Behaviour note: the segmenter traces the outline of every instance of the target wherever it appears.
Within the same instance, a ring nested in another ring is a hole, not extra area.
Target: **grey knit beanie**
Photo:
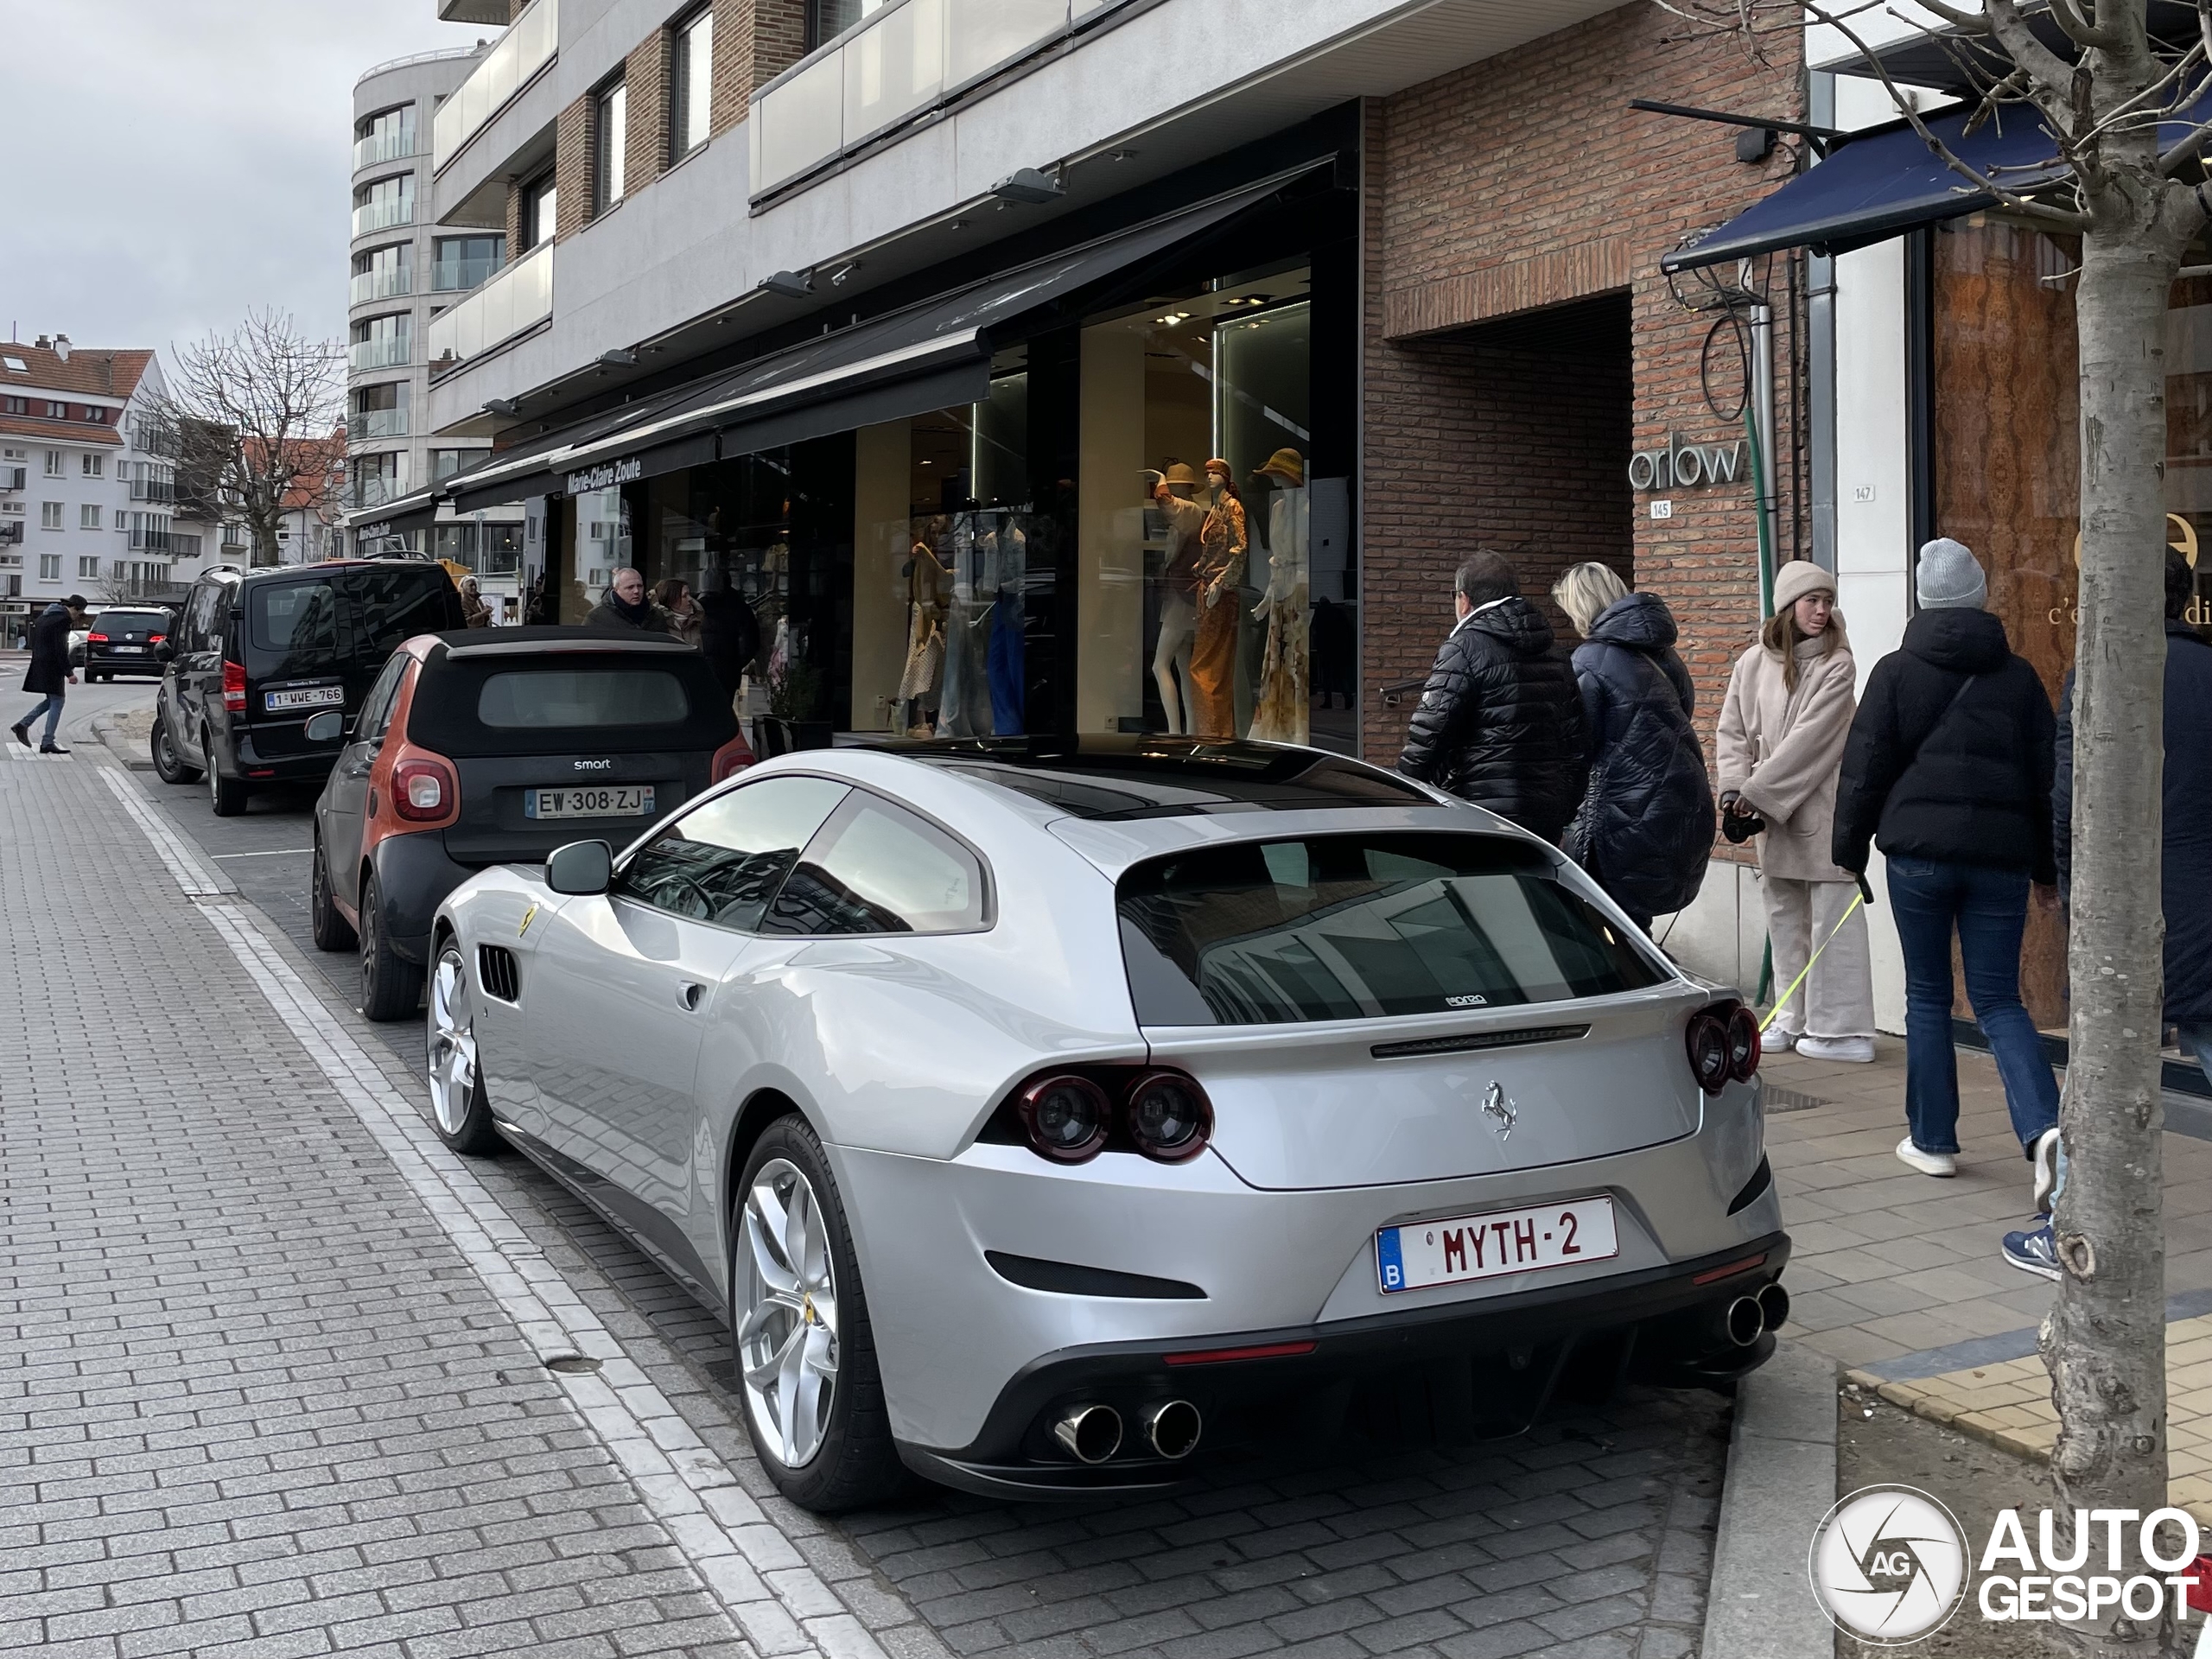
[[[1952,538],[1941,537],[1925,543],[1919,550],[1916,582],[1918,602],[1923,608],[1950,607],[1973,609],[1984,608],[1986,598],[1986,582],[1983,569],[1967,547]]]

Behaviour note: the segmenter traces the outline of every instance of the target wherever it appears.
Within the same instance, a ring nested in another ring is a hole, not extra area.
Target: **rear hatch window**
[[[595,754],[718,748],[738,732],[733,707],[699,652],[548,652],[544,657],[459,658],[434,652],[413,698],[408,731],[410,741],[454,757],[582,753]]]
[[[1661,982],[1662,974],[1610,918],[1554,878],[1546,854],[1521,842],[1468,833],[1380,833],[1314,836],[1209,848],[1139,864],[1121,878],[1116,898],[1128,976],[1140,1024],[1157,1026],[1253,1025],[1384,1018],[1569,1000],[1624,992]]]
[[[92,632],[104,633],[112,639],[128,633],[166,633],[168,629],[168,618],[164,612],[119,612],[111,611],[103,613],[92,621]]]
[[[341,568],[294,581],[248,583],[246,638],[257,660],[249,664],[257,677],[288,678],[378,670],[397,645],[414,635],[457,627],[463,622],[458,595],[442,567],[425,564]]]

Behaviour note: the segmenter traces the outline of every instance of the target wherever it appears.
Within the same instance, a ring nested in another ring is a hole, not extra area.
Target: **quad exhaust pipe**
[[[1787,1320],[1791,1305],[1789,1294],[1777,1281],[1762,1287],[1755,1295],[1740,1296],[1729,1304],[1723,1316],[1723,1325],[1728,1338],[1738,1347],[1749,1347],[1757,1342],[1762,1334],[1778,1330]]]
[[[1114,1407],[1098,1403],[1084,1403],[1066,1408],[1051,1424],[1051,1435],[1068,1453],[1084,1465],[1103,1464],[1122,1450],[1124,1436],[1123,1418]],[[1186,1400],[1171,1400],[1146,1405],[1137,1420],[1137,1430],[1143,1447],[1166,1460],[1181,1460],[1197,1449],[1204,1427],[1199,1408]]]

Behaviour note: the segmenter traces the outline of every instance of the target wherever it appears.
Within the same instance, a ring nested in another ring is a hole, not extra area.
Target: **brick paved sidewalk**
[[[0,1652],[441,1655],[782,1654],[946,1659],[948,1654],[1192,1659],[1273,1651],[1327,1659],[1396,1653],[1455,1659],[1535,1651],[1592,1659],[1675,1659],[1696,1649],[1729,1416],[1715,1396],[1636,1394],[1497,1446],[1357,1441],[1232,1468],[1173,1502],[1038,1509],[927,1492],[894,1510],[825,1523],[776,1500],[745,1447],[718,1324],[520,1158],[465,1168],[512,1236],[490,1275],[423,1191],[402,1128],[377,1123],[361,1090],[412,1103],[417,1079],[324,990],[320,976],[172,836],[158,856],[143,830],[168,820],[104,761],[81,756],[0,766],[0,925],[17,948],[0,963],[0,1040],[22,1058],[0,1081]],[[678,1478],[638,1472],[657,1452],[599,1426],[616,1391],[546,1370],[543,1343],[512,1316],[510,1258],[541,1298],[560,1294],[609,1344],[607,1376],[658,1400],[654,1440],[684,1446]],[[765,1647],[728,1611],[747,1569],[666,1516],[712,1464],[717,1510],[766,1521],[746,1548],[795,1615]]]
[[[1951,1180],[1926,1178],[1897,1161],[1893,1149],[1904,1132],[1903,1041],[1885,1037],[1874,1065],[1815,1063],[1789,1054],[1768,1058],[1768,1145],[1795,1250],[1786,1280],[1794,1298],[1789,1335],[1840,1363],[1853,1378],[1901,1405],[2031,1456],[2047,1459],[2056,1422],[2035,1338],[2056,1287],[2005,1263],[1998,1250],[2001,1233],[2029,1224],[2030,1172],[2011,1127],[1993,1064],[1986,1055],[1961,1050],[1960,1173]],[[2173,1497],[2212,1525],[2212,1143],[2170,1132],[2164,1141]]]

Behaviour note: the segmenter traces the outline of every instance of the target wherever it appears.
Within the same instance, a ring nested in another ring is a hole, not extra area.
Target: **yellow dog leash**
[[[1859,891],[1827,937],[1810,956],[1804,968],[1787,988],[1776,1000],[1768,1014],[1760,1021],[1759,1031],[1763,1034],[1804,982],[1813,966],[1834,939],[1863,905],[1871,903],[1871,892],[1862,874],[1856,877]]]

